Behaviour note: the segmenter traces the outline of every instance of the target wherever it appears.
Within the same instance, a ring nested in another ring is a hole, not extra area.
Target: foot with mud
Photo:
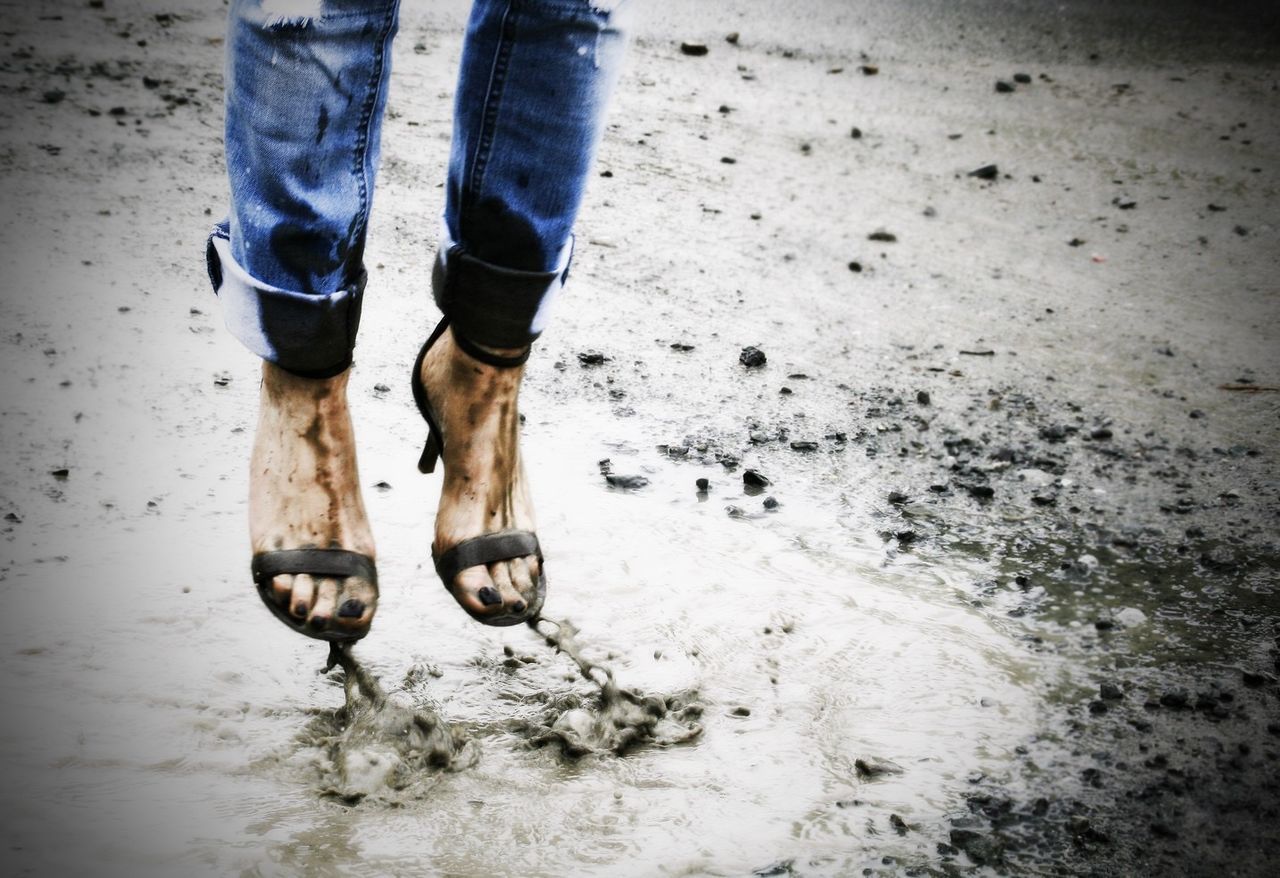
[[[345,549],[374,559],[374,542],[359,488],[354,435],[347,402],[348,370],[330,379],[301,378],[267,362],[263,366],[259,418],[251,462],[249,513],[253,555],[293,549]],[[292,618],[312,632],[361,636],[367,631],[377,606],[377,585],[361,576],[334,577],[300,573],[275,575],[271,580],[270,597]]]
[[[438,557],[466,539],[508,530],[535,531],[536,525],[519,451],[518,392],[525,367],[495,367],[474,359],[456,345],[451,327],[426,352],[420,374],[433,414],[444,436],[443,447],[444,478],[435,525],[434,554]],[[447,586],[460,605],[480,621],[492,619],[499,624],[519,621],[537,608],[540,564],[536,554],[465,568]],[[523,350],[484,348],[498,356],[518,356]]]

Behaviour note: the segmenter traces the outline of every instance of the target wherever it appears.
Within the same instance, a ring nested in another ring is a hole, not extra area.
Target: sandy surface
[[[1276,452],[1280,452],[1280,135],[1277,13],[1265,4],[936,2],[651,3],[640,24],[582,216],[573,282],[529,370],[525,439],[553,583],[547,613],[572,618],[601,658],[648,691],[698,694],[706,730],[695,743],[576,760],[528,744],[546,707],[590,692],[530,633],[477,631],[433,582],[426,562],[435,485],[413,471],[422,434],[405,376],[435,313],[428,292],[464,3],[405,6],[367,259],[371,278],[352,389],[385,596],[375,632],[359,653],[407,701],[437,710],[478,742],[479,764],[347,802],[324,785],[343,724],[340,672],[317,677],[324,654],[264,614],[246,576],[245,476],[258,366],[221,328],[201,264],[205,232],[226,210],[221,144],[221,6],[105,1],[8,5],[0,36],[3,442],[3,789],[5,871],[15,874],[814,874],[911,873],[1266,874],[1280,852]],[[633,493],[608,488],[600,459],[650,482]],[[760,494],[743,487],[748,467],[772,480]],[[764,368],[739,364],[745,345],[765,350]],[[682,55],[681,40],[706,43],[705,57]],[[888,759],[902,774],[865,769]]]

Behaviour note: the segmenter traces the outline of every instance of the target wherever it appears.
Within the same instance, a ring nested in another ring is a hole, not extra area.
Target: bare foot
[[[374,558],[374,543],[359,488],[354,439],[346,393],[350,369],[331,379],[300,378],[264,361],[258,425],[251,462],[249,511],[252,549],[255,555],[270,551],[306,548],[342,548]],[[367,629],[377,606],[377,587],[361,577],[332,578],[301,574],[274,576],[271,589],[278,605],[315,631],[340,630],[357,634]]]
[[[431,410],[444,435],[443,450],[444,478],[435,525],[434,551],[438,556],[466,539],[500,531],[519,530],[534,532],[536,527],[519,450],[518,394],[524,367],[498,368],[477,361],[456,346],[451,327],[431,346],[424,359],[420,376],[429,398]],[[473,616],[520,616],[536,602],[540,567],[537,556],[531,555],[468,568],[457,574],[450,592]],[[520,354],[520,350],[490,349],[495,354],[510,356]]]

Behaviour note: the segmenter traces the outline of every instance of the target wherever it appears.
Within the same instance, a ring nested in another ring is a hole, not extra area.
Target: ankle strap
[[[466,354],[480,362],[499,368],[513,368],[524,364],[529,358],[532,346],[530,344],[521,354],[514,356],[504,356],[496,354],[482,348],[457,332],[455,327],[453,338],[458,347],[462,349]]]

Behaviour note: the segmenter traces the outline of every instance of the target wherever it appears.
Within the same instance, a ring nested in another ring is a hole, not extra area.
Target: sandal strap
[[[454,341],[461,350],[471,357],[485,364],[500,368],[513,368],[524,364],[529,358],[532,346],[527,346],[522,353],[514,356],[504,356],[493,353],[482,348],[459,333],[455,329],[453,336]]]
[[[366,555],[349,550],[311,548],[265,552],[253,556],[251,566],[254,581],[260,586],[267,585],[272,577],[282,574],[309,574],[313,576],[336,577],[360,577],[377,586],[376,568],[372,559]]]
[[[459,573],[467,568],[535,554],[541,563],[543,557],[536,535],[527,531],[506,531],[474,537],[464,540],[438,556],[433,552],[436,570],[448,590],[452,589],[454,580]]]

